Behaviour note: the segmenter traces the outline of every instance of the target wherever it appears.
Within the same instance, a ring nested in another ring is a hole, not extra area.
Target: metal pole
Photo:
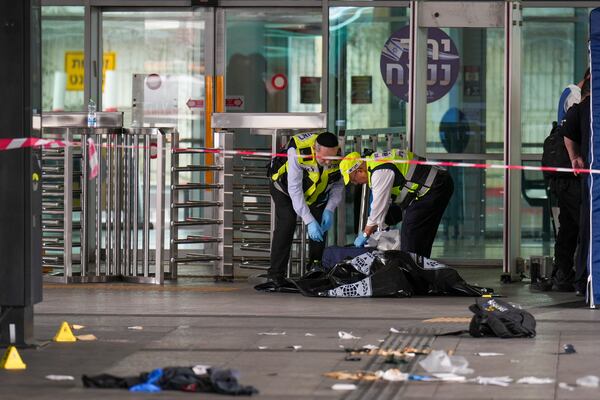
[[[164,223],[164,193],[165,173],[164,146],[164,137],[162,132],[157,129],[157,144],[156,193],[156,202],[155,245],[155,282],[159,284],[164,284],[164,278],[163,253],[164,231],[163,227]]]
[[[173,205],[178,202],[178,192],[171,190],[170,193],[171,198],[170,221],[170,249],[169,253],[170,263],[170,273],[173,280],[177,279],[178,272],[177,268],[178,268],[176,260],[178,256],[177,244],[174,242],[178,236],[178,228],[174,222],[178,220],[178,210]],[[172,149],[179,148],[179,135],[177,131],[173,131],[171,135],[172,139],[171,141],[172,145],[171,154],[171,186],[179,184],[179,174],[175,171],[175,167],[179,166],[179,160],[178,153]]]
[[[64,211],[63,227],[64,271],[63,269],[65,283],[67,283],[72,276],[72,235],[73,201],[73,189],[72,185],[73,179],[73,148],[69,146],[64,147],[63,162],[63,179],[64,184],[63,191],[63,213]],[[69,143],[73,141],[73,136],[71,128],[66,128],[66,139]]]
[[[88,159],[87,132],[83,129],[80,135],[82,158],[80,182],[81,192],[81,200],[80,223],[81,228],[80,245],[80,261],[81,275],[82,277],[87,275],[88,250],[88,231],[87,233],[88,225],[87,211],[88,209],[88,177],[87,173]]]
[[[144,254],[143,259],[143,273],[145,278],[149,276],[149,237],[150,201],[150,135],[144,135],[144,165],[143,188],[143,210],[144,214],[143,235],[143,250]]]
[[[123,189],[122,182],[123,177],[122,162],[122,158],[124,151],[122,147],[123,141],[122,131],[121,134],[115,135],[115,170],[114,174],[115,178],[114,207],[115,205],[114,222],[114,232],[115,230],[114,248],[115,275],[122,275],[121,252],[122,202]]]
[[[112,200],[113,178],[112,163],[113,165],[113,141],[112,134],[108,132],[107,139],[107,152],[108,156],[107,163],[107,183],[106,202],[107,206],[106,225],[106,238],[105,242],[106,246],[105,252],[106,256],[106,271],[108,276],[114,276],[114,268],[111,251],[112,245],[112,206],[113,208]]]
[[[132,217],[133,221],[132,256],[132,276],[138,276],[138,248],[139,242],[138,237],[139,229],[138,225],[139,217],[139,206],[138,208],[139,199],[139,137],[133,130],[133,146],[132,150],[133,160],[133,210]]]
[[[128,131],[124,131],[124,135],[123,137],[125,142],[124,155],[124,170],[123,174],[125,191],[124,192],[124,200],[125,206],[123,209],[125,223],[124,240],[124,254],[125,260],[122,272],[123,275],[131,275],[131,250],[130,252],[131,244],[131,192],[132,188],[131,181],[131,156],[132,152],[131,145],[131,136]]]
[[[95,245],[95,269],[96,276],[100,276],[101,253],[102,243],[102,184],[104,180],[103,177],[103,163],[104,165],[102,146],[102,136],[96,133],[95,135],[96,139],[98,156],[99,167],[98,174],[95,185],[96,189],[96,215],[95,226],[96,230]],[[92,128],[89,132],[95,132]]]

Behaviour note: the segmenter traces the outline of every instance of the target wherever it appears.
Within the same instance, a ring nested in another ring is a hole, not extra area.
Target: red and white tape
[[[13,139],[0,139],[0,151],[4,151],[32,147],[55,148],[61,148],[73,146],[81,146],[81,143],[60,140],[37,138],[17,138]],[[98,160],[98,156],[95,144],[93,140],[90,138],[88,139],[89,157],[88,164],[90,169],[89,180],[93,179],[97,176],[99,167]]]
[[[430,161],[410,160],[380,159],[380,161],[386,161],[396,163],[465,168],[490,169],[539,171],[548,172],[562,172],[582,174],[600,174],[600,169],[578,169],[554,167],[531,166],[503,164],[473,163],[446,161]],[[0,151],[4,151],[29,147],[58,148],[72,146],[81,146],[81,143],[50,139],[34,138],[19,138],[17,139],[0,139]],[[277,153],[263,152],[251,150],[228,150],[203,148],[199,149],[189,148],[174,148],[173,152],[220,154],[232,156],[249,156],[274,157],[287,157],[287,153]],[[88,164],[90,169],[89,179],[93,179],[97,176],[99,167],[97,149],[93,140],[89,137],[87,142],[89,158]],[[132,148],[135,146],[117,145],[103,145],[103,147],[115,147]],[[334,160],[340,160],[344,157],[336,156],[324,158]],[[356,160],[368,161],[371,159],[363,158],[356,158]],[[149,149],[153,150],[152,144]],[[300,156],[303,157],[312,157],[310,156]],[[136,146],[142,148],[145,146]]]
[[[564,172],[582,174],[600,174],[600,169],[578,169],[554,167],[531,166],[503,164],[471,163],[447,161],[441,161],[401,160],[380,158],[379,161],[383,161],[402,164],[408,164],[427,165],[449,167],[486,169],[521,170],[551,172]],[[184,152],[203,153],[246,156],[277,157],[287,157],[287,153],[273,153],[248,150],[233,150],[211,149],[178,148],[173,150],[175,152]],[[345,157],[340,156],[325,157],[325,159],[336,160],[340,160]],[[361,157],[357,157],[352,160],[370,161],[372,159]],[[304,158],[308,158],[312,155],[298,156]]]

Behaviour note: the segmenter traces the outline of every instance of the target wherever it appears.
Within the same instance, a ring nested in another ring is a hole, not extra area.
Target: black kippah
[[[319,134],[316,141],[320,145],[325,147],[332,148],[339,146],[338,139],[333,133],[329,132],[324,132],[320,134]]]

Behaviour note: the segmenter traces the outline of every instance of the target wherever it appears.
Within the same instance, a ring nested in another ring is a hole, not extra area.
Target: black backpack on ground
[[[527,337],[532,338],[536,336],[536,321],[532,314],[526,311],[516,307],[509,303],[496,299],[490,299],[483,302],[478,302],[468,307],[474,314],[469,327],[469,332],[471,336],[475,337],[494,336],[502,338],[510,338]]]
[[[560,129],[561,125],[554,121],[552,124],[552,128],[550,133],[543,143],[542,166],[547,167],[571,168],[572,167],[569,155],[565,146],[563,137],[560,134]],[[552,178],[576,178],[574,174],[569,172],[555,172],[543,171],[543,174],[546,181]]]

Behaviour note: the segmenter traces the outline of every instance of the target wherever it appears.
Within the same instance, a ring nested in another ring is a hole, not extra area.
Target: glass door
[[[410,10],[406,7],[329,7],[329,76],[328,87],[329,93],[328,116],[330,129],[345,137],[345,152],[375,148],[385,150],[389,142],[396,147],[406,147],[406,97],[401,94],[406,93],[409,83],[407,71],[408,67],[408,57],[399,57],[397,68],[393,69],[387,67],[390,56],[394,59],[393,49],[399,48],[394,46],[404,39],[408,40],[410,17]],[[338,245],[352,244],[358,228],[361,188],[350,185],[347,189],[345,199],[346,207],[338,207],[338,229],[346,231],[338,233]]]
[[[477,7],[460,3],[451,6],[438,3],[429,5],[423,4],[422,16],[432,16],[421,20],[427,29],[427,90],[425,127],[425,158],[442,161],[462,161],[470,163],[501,164],[504,156],[504,91],[505,81],[504,70],[505,42],[502,4],[486,3]],[[504,171],[500,169],[485,169],[449,167],[448,170],[454,181],[454,193],[443,217],[432,252],[432,257],[452,262],[484,264],[491,263],[500,265],[503,254],[503,214]]]

